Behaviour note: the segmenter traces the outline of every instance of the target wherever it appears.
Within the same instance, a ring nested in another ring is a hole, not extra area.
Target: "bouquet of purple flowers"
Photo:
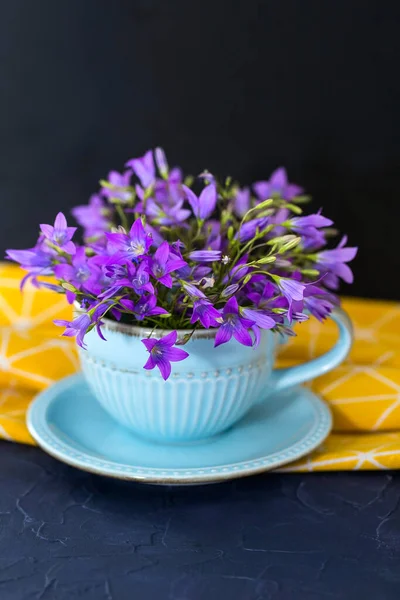
[[[88,205],[75,207],[72,214],[83,229],[82,243],[73,242],[76,228],[68,226],[65,216],[59,212],[53,225],[42,224],[37,246],[26,250],[7,250],[7,257],[19,263],[27,272],[22,285],[29,279],[36,286],[45,286],[59,293],[65,293],[69,302],[78,306],[78,316],[72,321],[55,321],[66,328],[63,335],[76,337],[77,343],[84,348],[84,335],[94,327],[103,339],[102,319],[106,318],[147,327],[151,332],[161,329],[171,331],[159,340],[150,336],[142,341],[150,355],[144,369],[158,367],[165,380],[171,372],[170,362],[183,360],[189,354],[180,347],[187,343],[197,328],[215,328],[215,347],[232,339],[246,346],[258,345],[262,329],[293,335],[293,324],[307,320],[310,314],[322,321],[339,301],[335,294],[340,278],[350,284],[354,277],[347,263],[355,257],[357,248],[346,246],[346,236],[334,249],[327,249],[328,240],[336,234],[331,220],[318,213],[302,216],[302,207],[309,199],[299,186],[289,183],[284,167],[277,169],[268,180],[242,188],[229,177],[223,183],[208,172],[201,173],[198,178],[184,177],[180,168],[169,169],[164,152],[159,147],[140,158],[129,160],[123,173],[110,172],[107,180],[102,181],[99,193],[91,197]],[[55,276],[56,283],[38,279],[42,276]]]

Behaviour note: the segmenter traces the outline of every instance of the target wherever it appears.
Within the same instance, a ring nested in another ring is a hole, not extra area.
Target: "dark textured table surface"
[[[0,600],[264,600],[302,600],[345,599],[398,600],[400,593],[400,473],[379,472],[290,475],[265,475],[211,486],[178,488],[160,488],[105,479],[75,470],[52,459],[38,449],[0,442]]]

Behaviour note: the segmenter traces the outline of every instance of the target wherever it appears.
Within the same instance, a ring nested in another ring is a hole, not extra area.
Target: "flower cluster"
[[[186,343],[197,328],[215,328],[215,347],[233,339],[246,346],[258,345],[262,329],[292,334],[294,324],[313,316],[322,321],[339,302],[335,292],[341,279],[350,284],[354,276],[348,264],[356,254],[357,248],[347,247],[345,237],[333,249],[328,240],[335,235],[332,221],[319,212],[303,216],[301,207],[308,199],[299,186],[289,183],[284,167],[277,169],[268,180],[242,188],[228,177],[223,183],[206,170],[196,179],[184,176],[179,168],[169,169],[164,152],[159,148],[127,162],[124,172],[110,172],[107,180],[100,181],[101,191],[91,197],[88,205],[75,207],[72,214],[83,229],[83,242],[73,242],[76,228],[68,226],[65,216],[59,212],[53,225],[41,225],[37,245],[27,250],[7,250],[7,257],[19,263],[27,272],[22,283],[29,279],[35,286],[46,286],[67,296],[68,302],[80,305],[79,316],[71,322],[59,321],[55,323],[66,327],[64,335],[75,336],[79,345],[84,348],[84,335],[94,327],[102,338],[103,317],[154,329],[168,329],[172,332],[160,340],[144,339],[143,343],[150,355],[144,369],[159,368],[164,380],[171,374],[171,362],[185,359],[189,353],[174,345]],[[177,341],[177,329],[188,330],[187,334]],[[40,276],[53,276],[51,283]]]

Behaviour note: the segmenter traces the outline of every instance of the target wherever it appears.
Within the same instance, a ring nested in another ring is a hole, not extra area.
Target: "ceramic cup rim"
[[[183,337],[192,333],[193,329],[179,329],[173,328],[163,329],[157,328],[155,330],[149,327],[124,323],[120,323],[104,316],[102,319],[103,327],[106,331],[112,331],[125,334],[133,337],[144,338],[150,337],[159,339],[167,335],[173,331],[177,331],[178,339],[182,339]],[[217,328],[212,329],[196,329],[192,335],[191,339],[214,339],[217,332]],[[78,313],[82,313],[84,312],[79,306],[77,302],[74,302],[74,310]]]
[[[177,328],[162,329],[158,328],[154,330],[154,329],[137,325],[122,323],[106,318],[103,319],[105,329],[109,331],[113,331],[126,334],[133,337],[150,337],[158,339],[167,335],[173,331],[176,331],[179,339],[183,338],[184,336],[192,333],[193,329],[175,329]],[[214,339],[216,335],[217,329],[196,329],[192,335],[191,339]]]

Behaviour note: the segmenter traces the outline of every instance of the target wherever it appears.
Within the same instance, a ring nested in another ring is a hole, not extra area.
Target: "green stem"
[[[120,204],[116,204],[116,209],[121,221],[121,225],[123,226],[126,231],[128,231],[129,226],[128,225],[128,221],[126,215],[123,210],[122,206]]]

